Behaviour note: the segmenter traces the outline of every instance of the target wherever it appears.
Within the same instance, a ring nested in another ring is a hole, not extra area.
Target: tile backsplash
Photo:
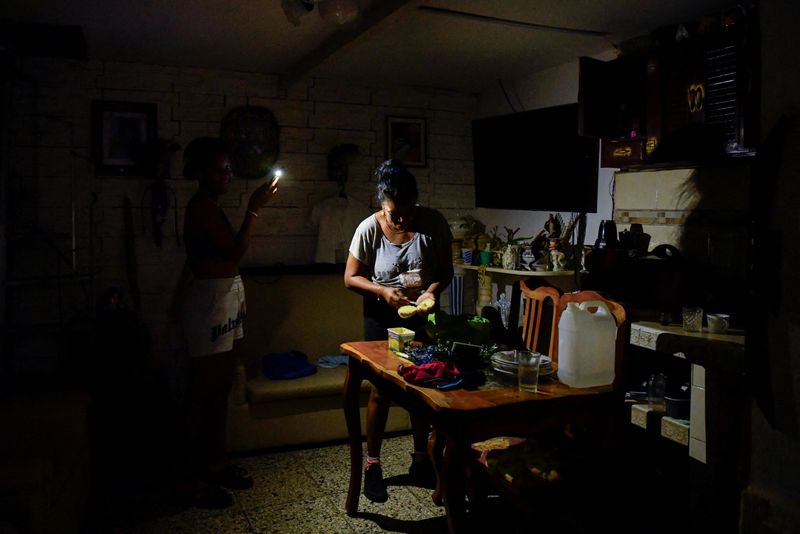
[[[615,176],[614,197],[614,219],[620,231],[627,229],[634,223],[642,224],[644,232],[651,235],[650,249],[662,244],[679,246],[686,221],[700,212],[713,214],[712,219],[724,227],[726,222],[741,220],[741,215],[747,210],[747,173],[745,169],[726,168],[676,169],[652,171],[617,172]]]

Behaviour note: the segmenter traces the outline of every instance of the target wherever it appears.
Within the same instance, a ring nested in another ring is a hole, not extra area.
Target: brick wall
[[[221,121],[229,110],[243,105],[262,106],[271,110],[281,128],[279,164],[287,170],[279,195],[261,214],[257,232],[243,265],[311,264],[317,234],[308,217],[314,204],[337,193],[336,184],[328,181],[326,157],[333,145],[352,142],[359,147],[360,157],[349,167],[348,195],[374,206],[372,169],[385,158],[385,117],[389,115],[426,117],[428,125],[429,167],[412,170],[418,179],[421,203],[441,210],[448,217],[470,212],[474,205],[470,123],[477,111],[477,96],[421,87],[372,87],[322,79],[307,79],[282,89],[276,76],[250,73],[109,62],[27,58],[16,62],[9,77],[10,113],[8,124],[8,226],[10,234],[46,233],[70,256],[73,213],[79,271],[88,272],[92,252],[95,265],[95,294],[112,285],[121,288],[130,307],[132,275],[138,283],[142,314],[153,337],[157,353],[170,347],[165,331],[168,303],[183,264],[184,250],[176,241],[174,210],[169,209],[161,247],[155,246],[150,220],[149,177],[96,176],[91,163],[91,101],[97,100],[157,103],[159,137],[174,141],[183,147],[196,136],[218,135]],[[26,246],[9,245],[8,276],[54,273],[55,261],[47,247],[25,237]],[[16,300],[27,314],[19,320],[32,322],[53,314],[53,288],[42,284],[8,296],[12,309]],[[222,205],[235,227],[241,222],[250,191],[262,181],[236,179]],[[182,231],[183,210],[197,184],[181,179],[181,151],[172,159],[170,187],[176,195],[178,230]],[[78,314],[85,303],[79,297],[65,303],[65,315]],[[125,199],[131,204],[131,224],[125,226]],[[133,247],[126,249],[126,235],[133,235]]]

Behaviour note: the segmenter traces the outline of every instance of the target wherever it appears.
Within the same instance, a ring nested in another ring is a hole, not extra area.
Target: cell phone
[[[478,345],[460,342],[453,342],[450,353],[451,356],[456,357],[472,357],[474,358],[479,357],[482,349],[482,345]]]

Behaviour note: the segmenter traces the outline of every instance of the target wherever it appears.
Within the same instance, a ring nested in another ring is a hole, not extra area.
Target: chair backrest
[[[629,332],[629,320],[624,307],[619,303],[606,298],[595,291],[585,290],[562,294],[558,301],[554,316],[554,330],[556,339],[551,360],[558,362],[558,323],[564,310],[570,302],[579,303],[593,301],[600,301],[605,303],[615,320],[617,327],[617,331],[615,347],[615,380],[613,385],[615,389],[622,387],[623,379],[622,369],[624,350],[628,340]]]
[[[523,344],[527,349],[545,354],[555,359],[557,348],[557,323],[555,317],[560,297],[559,289],[542,285],[532,290],[523,280],[519,284],[521,293],[524,297],[523,320],[522,330]]]

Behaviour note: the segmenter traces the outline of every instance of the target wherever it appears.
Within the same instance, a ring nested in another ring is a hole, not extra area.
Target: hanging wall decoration
[[[96,175],[115,175],[152,176],[155,172],[155,145],[157,134],[157,105],[153,103],[143,103],[100,101],[92,101],[92,128],[93,158]]]
[[[230,151],[232,168],[235,176],[251,179],[262,178],[267,174],[277,161],[279,153],[279,128],[273,114],[266,108],[251,106],[244,106],[230,111],[223,120],[221,128],[221,138]]]
[[[422,118],[388,116],[387,121],[387,157],[401,161],[408,167],[427,167],[427,159],[426,119]]]

